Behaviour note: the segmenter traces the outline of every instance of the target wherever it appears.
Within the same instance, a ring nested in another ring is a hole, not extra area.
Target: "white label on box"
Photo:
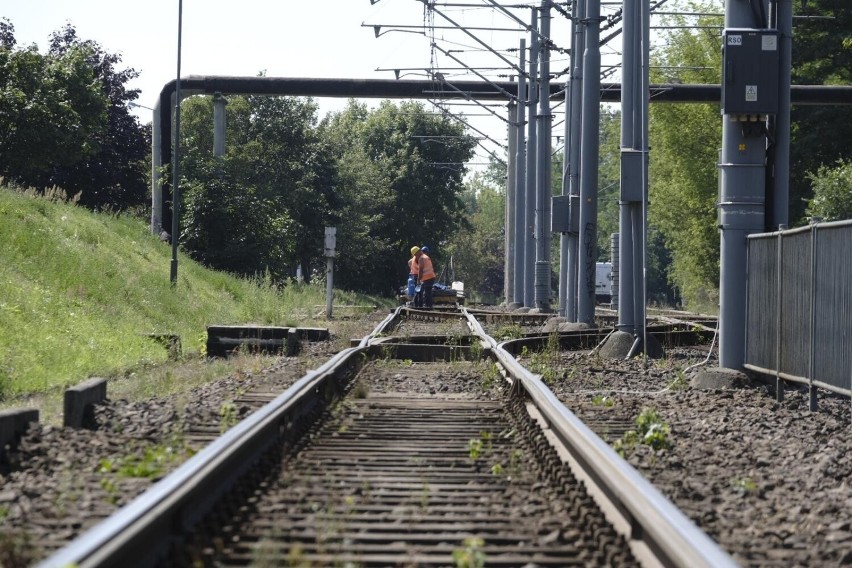
[[[745,101],[750,102],[755,102],[758,100],[757,91],[757,85],[746,85],[745,97]]]

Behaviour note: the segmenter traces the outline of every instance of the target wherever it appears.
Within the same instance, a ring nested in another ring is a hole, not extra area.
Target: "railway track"
[[[387,317],[372,334],[329,360],[223,435],[129,505],[47,559],[43,566],[157,565],[464,566],[734,566],[733,561],[569,411],[501,345],[485,333],[476,318],[464,311],[421,312],[402,308]],[[573,341],[591,341],[589,334],[578,334]],[[251,396],[251,404],[263,403],[265,397]]]

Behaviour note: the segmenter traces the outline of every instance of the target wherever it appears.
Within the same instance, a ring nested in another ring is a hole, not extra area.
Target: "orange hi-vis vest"
[[[417,259],[415,255],[408,261],[409,267],[409,275],[412,276],[417,277],[419,273],[419,269],[417,263]]]
[[[426,281],[435,279],[436,275],[430,257],[423,253],[419,262],[420,266],[420,273],[419,277],[420,281]]]

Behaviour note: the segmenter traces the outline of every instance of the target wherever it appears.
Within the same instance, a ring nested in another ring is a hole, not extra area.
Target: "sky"
[[[452,68],[460,65],[439,52],[430,50],[430,38],[415,27],[424,25],[423,3],[414,0],[243,0],[227,2],[223,0],[184,0],[182,4],[181,48],[181,75],[215,75],[256,76],[260,71],[271,77],[298,77],[394,79],[393,69],[401,69],[402,79],[423,79],[423,72],[404,69],[440,66],[447,76],[471,81],[479,78],[469,74],[461,76]],[[97,41],[107,52],[121,54],[123,68],[135,68],[141,76],[127,85],[141,91],[137,104],[153,108],[164,85],[177,76],[178,0],[153,0],[131,5],[107,0],[6,0],[0,14],[12,22],[19,47],[35,43],[44,54],[51,34],[71,22],[80,39]],[[437,28],[433,32],[438,44],[471,67],[505,67],[509,66],[461,31]],[[441,7],[445,16],[464,26],[517,29],[519,25],[501,12],[486,7],[487,0],[465,0],[469,4],[481,4],[480,9]],[[483,108],[459,108],[473,126],[498,141],[505,142],[507,126]],[[518,47],[519,38],[529,35],[508,31],[472,30],[477,37],[515,62],[517,55],[504,50]],[[560,16],[554,18],[552,38],[559,44],[568,47],[568,22]],[[346,102],[339,99],[318,99],[321,115],[341,109]],[[508,80],[508,69],[482,71],[493,80]],[[554,54],[554,72],[568,66],[564,55]],[[444,17],[433,15],[435,26],[456,27]],[[151,111],[140,107],[135,109],[142,122],[150,121]],[[529,9],[512,11],[527,21]],[[378,39],[371,25],[383,25],[382,34]],[[499,146],[483,141],[493,152],[500,153]],[[505,116],[505,108],[496,107],[496,113]]]

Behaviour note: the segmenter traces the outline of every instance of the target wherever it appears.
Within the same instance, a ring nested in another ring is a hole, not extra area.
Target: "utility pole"
[[[226,152],[226,115],[225,108],[227,104],[226,98],[220,93],[215,93],[213,97],[214,123],[214,157],[220,158],[224,156]]]
[[[578,279],[578,321],[595,327],[595,287],[597,244],[596,240],[597,226],[597,195],[599,154],[600,84],[600,0],[586,0],[586,29],[585,38],[581,144],[580,185],[580,243]]]
[[[170,267],[170,282],[173,287],[177,284],[178,262],[179,221],[180,207],[179,174],[180,120],[181,88],[180,78],[181,72],[181,43],[182,21],[182,0],[179,1],[178,35],[177,46],[177,65],[175,99],[175,131],[172,196],[172,215],[171,232],[172,255]]]
[[[527,141],[526,169],[525,224],[524,233],[525,243],[524,266],[524,306],[530,308],[534,306],[534,293],[535,279],[534,275],[535,261],[535,244],[533,231],[535,222],[536,184],[536,170],[538,146],[537,141],[537,122],[534,118],[538,101],[538,91],[536,82],[538,75],[538,54],[539,50],[538,25],[538,13],[534,7],[531,17],[531,37],[530,46],[528,100],[529,113]]]
[[[645,272],[648,183],[648,80],[650,7],[648,0],[624,0],[622,27],[623,32],[622,79],[621,154],[618,251],[618,332],[629,334],[634,340],[628,352],[616,355],[631,357],[642,349],[647,355],[645,305],[646,301]]]
[[[511,307],[515,309],[524,306],[524,257],[525,243],[524,236],[526,172],[526,144],[524,130],[526,119],[527,78],[526,73],[526,40],[521,38],[519,49],[519,66],[521,71],[519,75],[517,101],[517,132],[516,153],[515,212],[514,279],[513,300]]]
[[[742,370],[745,360],[747,264],[747,235],[765,230],[765,183],[766,135],[763,120],[778,110],[770,109],[773,95],[777,103],[778,86],[776,74],[774,87],[771,80],[765,81],[762,72],[746,72],[751,69],[767,70],[766,58],[775,57],[775,69],[777,73],[777,30],[767,30],[765,22],[756,21],[751,2],[727,2],[725,6],[725,31],[723,35],[723,63],[722,106],[723,120],[720,171],[719,223],[721,247],[719,343],[719,365],[724,368]]]
[[[515,121],[517,114],[517,102],[513,99],[507,106],[509,123],[507,128],[508,146],[508,160],[504,206],[505,217],[504,222],[504,248],[505,252],[504,265],[504,305],[508,307],[512,303],[514,296],[514,270],[515,248],[515,206],[517,154],[516,148],[517,142],[517,129],[521,128]]]
[[[536,118],[539,123],[537,130],[538,139],[537,150],[538,154],[536,178],[536,221],[535,308],[542,312],[549,312],[551,308],[550,294],[551,290],[551,260],[550,255],[551,233],[551,191],[552,180],[551,167],[552,163],[551,140],[550,76],[550,23],[551,17],[550,0],[542,0],[540,22],[542,40],[540,47],[539,113]]]
[[[560,305],[564,305],[564,315],[569,321],[576,322],[577,318],[579,221],[579,192],[580,148],[582,121],[583,67],[581,54],[584,50],[585,34],[585,1],[576,1],[572,3],[571,41],[569,83],[566,87],[565,151],[563,179],[563,195],[569,195],[569,231],[562,235],[561,246],[560,281]]]
[[[771,230],[775,230],[782,226],[789,226],[789,174],[790,152],[791,63],[792,55],[793,15],[792,0],[778,0],[775,4],[774,24],[779,33],[779,50],[780,64],[778,113],[774,121],[775,141],[774,145],[773,203]]]

